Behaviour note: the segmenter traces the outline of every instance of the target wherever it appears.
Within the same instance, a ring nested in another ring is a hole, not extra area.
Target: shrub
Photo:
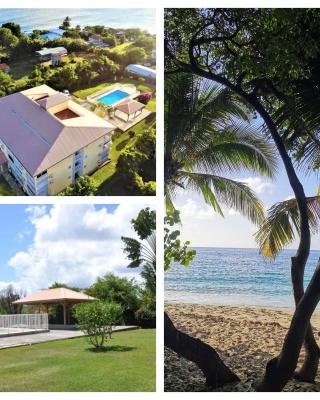
[[[69,186],[58,195],[62,196],[92,196],[96,193],[97,189],[97,185],[94,179],[93,178],[86,175],[87,176],[83,176],[79,177],[74,186]]]
[[[132,138],[135,136],[135,131],[131,130],[128,132],[129,137]]]
[[[152,98],[152,93],[150,92],[146,92],[141,94],[138,96],[138,101],[146,105]]]
[[[119,324],[122,314],[122,307],[116,303],[109,303],[98,301],[89,303],[82,303],[75,306],[74,313],[77,320],[79,329],[83,331],[87,336],[90,344],[91,344],[98,349],[103,349],[108,335],[111,336],[112,326]]]
[[[137,323],[137,324],[143,328],[156,328],[156,312],[151,310],[147,308],[141,307],[137,312],[136,310],[135,316]]]

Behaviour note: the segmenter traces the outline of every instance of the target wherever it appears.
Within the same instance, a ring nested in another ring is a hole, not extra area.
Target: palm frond
[[[297,203],[295,198],[290,199],[276,204],[269,209],[267,217],[258,230],[255,235],[255,239],[259,245],[261,254],[266,258],[274,257],[289,244],[294,240],[297,234],[299,234],[300,216],[298,209]],[[320,196],[307,197],[309,225],[312,234],[318,233],[320,226]]]
[[[221,215],[224,215],[219,204],[220,202],[237,211],[255,224],[261,223],[264,219],[264,215],[263,206],[250,188],[244,183],[236,181],[215,175],[194,172],[180,171],[180,178],[184,183],[185,187],[200,193],[202,194],[205,201],[209,204]]]

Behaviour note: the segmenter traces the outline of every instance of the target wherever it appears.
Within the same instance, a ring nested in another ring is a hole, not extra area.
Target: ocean
[[[0,8],[0,24],[12,21],[19,24],[24,32],[28,33],[35,29],[53,29],[58,27],[66,16],[70,16],[72,26],[79,24],[80,26],[99,24],[114,28],[140,28],[154,34],[156,31],[155,9],[150,8],[128,9],[115,8],[91,9],[75,8],[67,9],[47,9],[43,8],[37,9],[30,9]]]
[[[165,275],[165,301],[185,303],[251,306],[280,307],[294,307],[291,284],[290,271],[291,258],[296,252],[292,250],[283,250],[275,260],[266,262],[256,249],[214,248],[196,248],[197,255],[188,268],[178,265],[173,266]],[[320,251],[311,251],[306,269],[305,280],[307,285],[311,277],[317,261],[320,256]]]

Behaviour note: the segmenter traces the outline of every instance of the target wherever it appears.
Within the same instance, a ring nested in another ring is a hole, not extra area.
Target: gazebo
[[[48,306],[58,304],[62,305],[63,309],[64,325],[69,324],[70,316],[68,312],[73,305],[78,303],[97,300],[96,299],[88,295],[65,288],[55,288],[51,289],[42,290],[18,300],[17,300],[12,303],[16,306],[18,314],[20,313],[23,305],[31,305],[38,306],[38,313],[41,313],[42,306],[45,305],[48,314]]]
[[[121,103],[114,107],[114,113],[115,117],[116,115],[123,120],[128,121],[135,118],[136,116],[141,114],[145,106],[144,104],[139,102],[135,100],[130,100],[130,101],[123,103]],[[118,116],[117,114],[118,111]],[[125,118],[126,115],[126,120]]]

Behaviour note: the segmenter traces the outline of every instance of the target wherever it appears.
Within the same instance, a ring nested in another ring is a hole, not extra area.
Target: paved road
[[[65,339],[69,339],[84,336],[83,332],[75,330],[50,330],[49,332],[41,333],[29,334],[17,336],[5,337],[0,337],[0,349],[20,346],[36,344],[37,343],[51,341]],[[119,331],[126,330],[137,329],[137,326],[117,326],[113,328],[113,331]]]

